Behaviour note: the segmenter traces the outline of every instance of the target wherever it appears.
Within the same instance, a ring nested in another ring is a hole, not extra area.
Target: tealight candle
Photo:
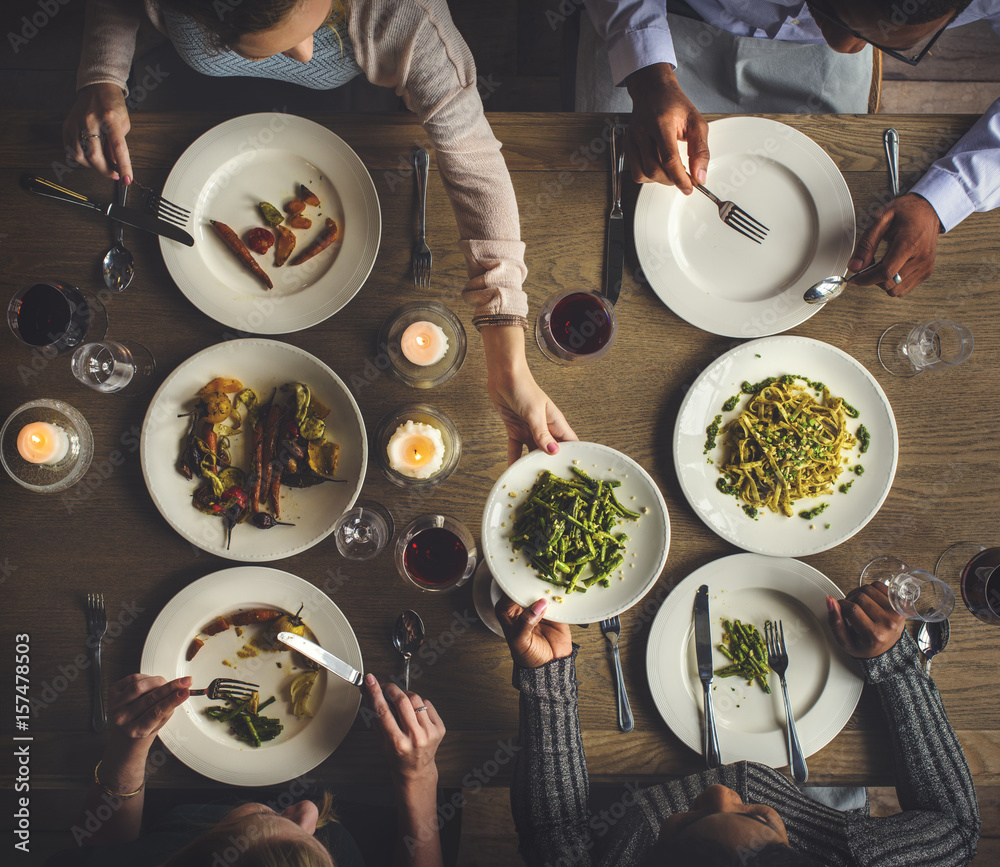
[[[445,447],[441,432],[433,426],[408,420],[403,424],[398,426],[387,444],[387,454],[390,467],[399,474],[416,479],[427,479],[439,472],[444,467]]]
[[[449,340],[443,329],[436,324],[428,321],[417,321],[408,326],[400,337],[400,346],[404,357],[412,363],[419,366],[428,366],[436,363],[443,359],[449,347]]]
[[[56,425],[44,422],[34,422],[24,426],[17,437],[17,449],[22,458],[30,463],[37,464],[53,465],[59,463],[68,453],[70,446],[69,437],[63,429]]]

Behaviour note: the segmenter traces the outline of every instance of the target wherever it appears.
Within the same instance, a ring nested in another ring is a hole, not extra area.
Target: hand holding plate
[[[542,597],[529,608],[522,608],[505,595],[501,595],[495,606],[496,614],[508,643],[513,661],[523,668],[538,668],[553,660],[569,656],[572,652],[572,639],[568,624],[550,622],[541,618],[548,605],[548,600]]]

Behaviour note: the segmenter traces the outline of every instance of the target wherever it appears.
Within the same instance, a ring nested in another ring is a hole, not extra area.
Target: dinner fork
[[[767,620],[765,624],[765,638],[767,646],[769,667],[779,676],[781,685],[787,724],[785,729],[793,781],[800,784],[805,783],[808,778],[808,769],[798,738],[787,690],[785,674],[789,660],[784,639],[782,621],[774,622]]]
[[[106,717],[103,696],[103,687],[101,661],[101,642],[107,630],[108,622],[103,594],[90,593],[87,597],[86,618],[88,634],[87,644],[90,651],[93,670],[92,683],[92,726],[95,731],[103,731],[106,725]]]
[[[260,688],[257,684],[226,678],[215,678],[205,689],[189,689],[189,696],[205,696],[212,700],[232,698],[237,701],[245,700],[253,695]]]
[[[412,258],[412,267],[414,284],[419,288],[429,288],[432,254],[426,242],[426,205],[428,174],[428,153],[422,148],[416,146],[411,153],[411,158],[415,171],[418,196],[418,237],[413,249]]]
[[[724,223],[751,240],[760,244],[770,230],[731,201],[722,201],[701,184],[695,183],[694,187],[715,203],[718,208],[720,217]]]
[[[181,227],[186,227],[191,215],[189,210],[176,205],[163,197],[150,188],[133,179],[131,186],[137,187],[142,192],[142,204],[147,212]]]
[[[618,643],[621,632],[620,618],[616,616],[606,619],[602,620],[600,624],[602,632],[610,645],[613,661],[616,693],[618,709],[618,724],[621,731],[628,732],[634,729],[634,721],[626,691],[624,679],[620,661]]]

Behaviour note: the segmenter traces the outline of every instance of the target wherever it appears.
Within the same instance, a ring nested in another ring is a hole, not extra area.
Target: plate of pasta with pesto
[[[744,550],[771,556],[792,557],[805,556],[833,548],[855,535],[876,515],[892,486],[898,458],[898,434],[891,405],[875,378],[859,361],[832,345],[802,336],[780,335],[747,342],[720,356],[699,375],[682,401],[674,433],[673,452],[680,485],[691,507],[711,530]]]

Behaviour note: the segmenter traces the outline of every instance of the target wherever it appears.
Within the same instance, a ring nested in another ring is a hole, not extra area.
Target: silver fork
[[[781,685],[786,717],[786,737],[793,780],[800,785],[808,780],[808,771],[805,759],[800,745],[788,696],[785,674],[789,660],[785,644],[782,624],[780,620],[776,624],[771,621],[765,621],[765,636],[768,652],[768,665],[779,677]]]
[[[150,188],[133,179],[131,186],[137,187],[142,192],[142,204],[147,212],[183,228],[187,225],[191,215],[190,211],[167,200]]]
[[[189,694],[193,696],[205,696],[212,700],[231,698],[240,701],[250,697],[260,688],[257,684],[226,678],[215,678],[205,689],[190,689]]]
[[[720,217],[724,223],[751,240],[760,244],[770,230],[731,201],[722,201],[701,184],[695,183],[694,187],[715,203],[718,208]]]
[[[103,594],[91,594],[87,596],[86,616],[88,635],[88,646],[90,650],[93,670],[92,685],[92,726],[95,731],[103,731],[106,725],[106,717],[103,696],[103,689],[101,655],[101,642],[107,630],[107,617]]]
[[[432,254],[426,242],[426,204],[429,161],[427,151],[417,146],[411,153],[411,158],[415,171],[418,195],[418,237],[413,249],[412,258],[412,267],[414,283],[418,288],[429,288]]]
[[[626,732],[632,731],[634,727],[634,720],[626,692],[624,679],[620,661],[618,643],[621,632],[620,618],[615,616],[601,621],[601,629],[611,648],[614,668],[615,684],[618,709],[618,724],[621,731]]]

